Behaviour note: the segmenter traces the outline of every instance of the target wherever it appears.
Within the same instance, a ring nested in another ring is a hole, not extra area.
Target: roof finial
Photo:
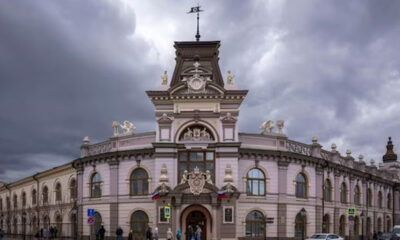
[[[199,13],[203,11],[203,10],[200,9],[200,6],[198,2],[198,5],[196,7],[192,7],[190,11],[186,13],[189,13],[187,14],[192,13],[197,13],[197,32],[195,36],[196,37],[196,41],[199,41],[201,36],[199,32]]]
[[[394,147],[390,136],[388,140],[387,147],[386,145],[387,150],[384,156],[383,157],[383,162],[393,162],[397,161],[397,156],[393,150],[393,146]]]

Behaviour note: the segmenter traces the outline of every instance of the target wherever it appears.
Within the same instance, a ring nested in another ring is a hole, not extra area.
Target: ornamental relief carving
[[[213,141],[214,139],[212,134],[210,130],[207,128],[203,126],[190,126],[192,127],[187,127],[181,134],[180,138],[178,139],[181,141]]]

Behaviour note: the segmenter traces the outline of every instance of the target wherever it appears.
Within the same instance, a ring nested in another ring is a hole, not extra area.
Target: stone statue
[[[136,128],[132,123],[128,121],[124,121],[122,125],[121,123],[120,126],[123,130],[124,134],[128,134],[132,133],[135,128],[136,130]]]
[[[161,84],[163,85],[167,85],[168,83],[168,78],[167,71],[164,71],[164,74],[161,76],[162,82]]]
[[[187,128],[187,130],[185,134],[184,133],[184,138],[192,138],[193,136],[193,131],[189,128]]]
[[[213,184],[210,172],[209,170],[206,170],[206,182],[210,184]]]
[[[119,131],[118,130],[120,125],[118,121],[113,121],[112,126],[113,130],[113,134],[114,136],[118,136],[119,135]]]
[[[283,134],[283,131],[282,130],[284,126],[284,120],[278,120],[276,124],[278,128],[278,132],[279,134]]]
[[[233,84],[233,80],[234,76],[232,75],[230,70],[228,70],[227,73],[227,84]]]
[[[210,139],[210,134],[208,133],[206,128],[202,128],[204,129],[201,131],[201,137],[203,137],[207,139]]]
[[[269,120],[267,121],[266,121],[261,125],[260,129],[263,130],[263,133],[271,133],[274,126],[273,121]]]
[[[186,170],[184,170],[184,172],[182,176],[181,183],[179,184],[183,184],[187,182],[188,180],[188,171]]]

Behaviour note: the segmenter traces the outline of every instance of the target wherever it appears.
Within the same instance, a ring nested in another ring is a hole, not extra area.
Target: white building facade
[[[161,239],[165,239],[169,227],[175,234],[178,229],[182,231],[183,239],[188,239],[190,226],[202,228],[202,239],[289,239],[306,237],[316,232],[332,232],[355,239],[361,235],[372,237],[373,231],[391,231],[394,224],[400,221],[399,163],[389,140],[383,166],[367,165],[362,158],[355,160],[349,151],[342,157],[334,145],[330,151],[323,150],[316,137],[311,144],[300,143],[289,139],[284,133],[284,121],[277,121],[277,131],[273,131],[273,122],[263,122],[261,134],[239,133],[238,122],[239,116],[240,106],[247,94],[247,90],[239,90],[230,72],[224,80],[219,67],[219,41],[202,41],[197,42],[175,42],[176,56],[176,67],[170,80],[166,74],[157,90],[147,91],[147,95],[154,105],[156,128],[154,132],[135,133],[132,123],[113,123],[114,136],[104,142],[91,144],[87,137],[81,147],[81,157],[72,162],[73,170],[66,168],[62,183],[63,187],[72,186],[69,179],[76,179],[76,206],[71,204],[63,217],[63,222],[77,221],[65,236],[77,236],[81,238],[93,238],[102,224],[106,230],[106,237],[114,237],[117,227],[123,228],[125,238],[131,229],[135,239],[144,239],[148,227],[157,228]],[[42,188],[42,181],[36,185],[29,179],[29,184],[22,181],[0,187],[0,197],[3,203],[1,227],[12,233],[13,227],[5,227],[4,221],[12,221],[12,217],[4,209],[5,199],[22,189]],[[356,207],[356,216],[350,221],[345,211],[351,207]],[[88,209],[95,209],[94,224],[88,224]],[[55,172],[47,182],[53,186],[57,178]],[[170,219],[165,214],[165,208],[171,208]],[[56,208],[48,216],[56,215]]]

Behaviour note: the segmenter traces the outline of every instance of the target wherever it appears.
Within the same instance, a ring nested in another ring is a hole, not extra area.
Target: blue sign
[[[94,217],[95,213],[94,215],[95,212],[94,209],[88,209],[87,212],[87,216],[92,217]]]

